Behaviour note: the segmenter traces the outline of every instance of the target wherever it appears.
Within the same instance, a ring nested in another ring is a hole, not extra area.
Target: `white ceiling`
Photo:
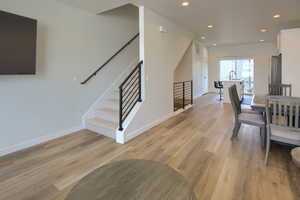
[[[211,45],[215,43],[219,45],[249,43],[256,43],[263,39],[267,42],[273,42],[276,40],[276,36],[280,29],[289,28],[300,27],[300,0],[185,0],[190,2],[190,6],[186,7],[182,7],[181,4],[183,0],[132,0],[144,5],[165,16],[179,24],[187,28],[200,36],[205,35],[206,39],[202,41],[208,45]],[[95,4],[89,4],[89,2],[99,2],[99,6],[105,2],[106,0],[84,0],[86,1],[81,1],[85,8],[95,9]],[[280,14],[281,18],[277,19],[273,19],[273,14]],[[210,24],[214,25],[214,29],[210,30],[206,27]],[[269,30],[265,33],[260,32],[263,27]],[[118,1],[124,3],[129,1],[123,0],[108,0],[109,1]],[[71,2],[75,1],[79,2],[79,0],[59,0]],[[102,10],[100,8],[96,10]]]

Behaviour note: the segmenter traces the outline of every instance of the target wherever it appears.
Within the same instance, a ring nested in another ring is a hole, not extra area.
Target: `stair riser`
[[[95,111],[95,117],[104,119],[108,121],[113,121],[111,122],[117,123],[119,122],[118,115],[113,115],[109,113],[100,111]]]
[[[114,99],[119,100],[120,98],[120,94],[118,93],[114,93],[109,97],[106,99]]]
[[[86,126],[87,129],[91,131],[95,132],[108,137],[115,139],[116,132],[117,130],[110,129],[105,127],[98,126],[93,124],[87,123]]]
[[[107,100],[106,101],[105,100],[101,106],[103,108],[109,108],[115,110],[119,109],[119,105],[118,102]]]
[[[111,102],[105,102],[107,101],[103,102],[103,105],[102,103],[101,108],[108,108],[114,110],[118,110],[119,108],[119,106]]]

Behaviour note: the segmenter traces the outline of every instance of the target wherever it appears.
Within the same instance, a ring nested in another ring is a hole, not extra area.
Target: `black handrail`
[[[119,105],[119,130],[122,131],[123,129],[123,124],[126,119],[132,110],[138,102],[142,102],[142,96],[141,92],[142,82],[141,83],[142,76],[141,74],[143,61],[140,61],[138,64],[126,78],[119,87],[120,102]],[[138,75],[136,79],[135,77],[136,75]],[[132,82],[133,78],[134,77],[134,82],[133,80]]]
[[[174,86],[173,90],[174,94],[174,111],[176,111],[182,108],[183,109],[188,105],[193,104],[193,81],[186,81],[182,82],[174,82]]]
[[[92,77],[96,76],[98,72],[102,69],[109,63],[121,52],[128,46],[137,38],[138,38],[140,34],[138,33],[121,48],[112,56],[102,65],[94,72],[87,78],[82,82],[80,83],[82,84],[86,84]]]

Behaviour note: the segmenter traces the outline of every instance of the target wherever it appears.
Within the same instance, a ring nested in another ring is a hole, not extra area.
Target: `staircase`
[[[115,88],[111,93],[111,94],[106,97],[102,100],[102,102],[98,108],[94,109],[94,117],[86,120],[85,124],[87,129],[115,139],[117,130],[118,130],[119,120],[119,91]]]
[[[84,118],[85,128],[92,131],[106,136],[115,139],[119,143],[124,143],[125,140],[124,131],[126,129],[130,122],[131,117],[130,116],[135,114],[133,111],[137,104],[142,101],[141,93],[142,91],[141,85],[142,73],[142,67],[143,61],[140,61],[135,68],[126,74],[126,76],[122,75],[120,77],[104,95],[92,106]],[[119,133],[119,137],[117,139],[117,133]]]
[[[143,61],[140,61],[137,65],[135,60],[135,66],[132,70],[132,65],[127,68],[123,72],[120,76],[115,78],[111,85],[103,95],[94,103],[83,117],[82,119],[86,129],[90,130],[97,133],[113,138],[119,143],[125,143],[125,136],[124,134],[125,130],[129,124],[138,108],[136,105],[140,102],[142,102],[142,69]],[[83,85],[87,84],[90,81],[104,68],[116,57],[123,51],[135,40],[139,37],[139,32],[125,44],[113,55],[103,64],[83,81],[80,83]]]

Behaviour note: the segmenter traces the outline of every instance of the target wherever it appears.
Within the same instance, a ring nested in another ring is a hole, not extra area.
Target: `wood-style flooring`
[[[117,160],[132,159],[145,159],[163,162],[174,168],[182,174],[192,186],[199,200],[286,200],[299,199],[291,187],[287,165],[290,161],[289,149],[276,145],[272,146],[268,168],[264,164],[264,151],[260,148],[259,128],[248,126],[241,126],[239,138],[231,142],[230,138],[232,133],[233,123],[232,110],[230,105],[223,105],[216,101],[217,97],[209,94],[196,100],[194,107],[185,112],[180,114],[153,128],[125,145],[117,144],[111,139],[89,131],[82,131],[18,152],[0,158],[0,200],[63,200],[73,186],[83,177],[104,164]]]

